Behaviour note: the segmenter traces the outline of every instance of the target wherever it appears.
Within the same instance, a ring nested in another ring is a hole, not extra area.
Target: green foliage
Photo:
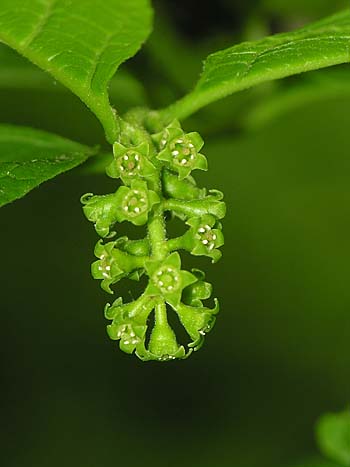
[[[339,463],[341,466],[346,467],[350,466],[350,411],[346,410],[344,413],[325,414],[320,420],[317,427],[317,439],[321,450],[327,458]]]
[[[54,93],[69,93],[68,89],[55,80],[49,75],[4,44],[0,44],[0,89],[6,89],[13,90],[15,89],[28,91],[33,90],[44,91]],[[147,100],[145,91],[141,83],[128,71],[119,69],[117,74],[113,76],[109,84],[109,94],[111,102],[118,102],[118,109],[127,109],[131,106],[141,106],[146,104]]]
[[[296,74],[350,61],[348,44],[350,39],[350,9],[342,12],[293,32],[275,35],[259,41],[243,43],[210,55],[205,62],[203,72],[196,86],[193,91],[161,113],[166,122],[174,118],[183,119],[199,109],[217,100],[236,92],[264,82],[285,77]]]
[[[261,83],[349,61],[350,14],[347,10],[293,32],[276,35],[254,42],[245,42],[209,55],[205,62],[203,72],[194,90],[167,108],[157,112],[147,108],[131,108],[123,118],[111,107],[107,88],[111,82],[117,86],[116,98],[136,105],[134,95],[139,93],[144,104],[143,88],[126,71],[117,78],[112,78],[119,65],[136,53],[151,31],[152,10],[148,0],[108,0],[102,3],[92,0],[3,0],[0,14],[0,39],[72,91],[92,110],[103,125],[108,142],[113,145],[113,160],[108,162],[107,175],[124,183],[115,192],[104,195],[85,194],[81,199],[86,217],[95,224],[96,231],[106,242],[99,241],[95,248],[96,261],[92,264],[92,273],[106,292],[113,293],[112,286],[125,277],[137,281],[146,274],[149,280],[143,294],[133,302],[123,303],[120,297],[106,308],[106,316],[113,321],[108,330],[111,339],[119,340],[120,348],[128,353],[136,353],[142,360],[167,360],[185,357],[201,346],[204,334],[212,328],[218,308],[218,303],[211,309],[203,303],[211,296],[211,285],[205,281],[204,273],[194,268],[191,272],[182,269],[179,250],[184,250],[195,256],[206,256],[216,263],[221,257],[220,248],[224,242],[220,220],[225,216],[226,209],[221,192],[198,187],[193,177],[194,170],[207,170],[207,159],[201,152],[203,141],[197,132],[185,133],[177,119],[187,117],[204,106],[228,95]],[[21,196],[42,182],[83,162],[96,151],[76,143],[34,130],[4,126],[0,130],[1,169],[0,196],[1,205]],[[0,74],[0,84],[17,87],[24,80],[27,87],[62,90],[36,68],[22,61],[2,47],[0,53],[4,66]],[[163,64],[163,71],[178,88],[184,89],[197,66],[193,61],[196,55],[193,50],[184,52],[177,61],[170,53]],[[170,25],[164,25],[155,35],[147,53],[155,63],[165,50],[183,47]],[[114,225],[126,221],[136,226],[147,225],[147,237],[133,241],[125,236],[115,237]],[[176,312],[191,341],[182,346],[168,323],[167,314],[171,307]],[[176,216],[186,223],[187,230],[182,236],[168,239],[165,231],[166,219]],[[245,122],[266,121],[269,113],[258,108]],[[149,315],[155,316],[155,324],[148,341]],[[277,106],[289,99],[284,100],[276,93]],[[164,43],[158,44],[162,33],[165,38]]]
[[[104,126],[108,140],[114,144],[117,139],[119,123],[108,101],[107,86],[119,64],[135,53],[150,30],[150,9],[146,0],[135,0],[125,3],[116,0],[105,2],[101,8],[94,0],[88,2],[76,1],[71,9],[63,0],[52,2],[47,1],[38,3],[20,2],[13,19],[14,3],[6,1],[2,6],[2,14],[0,18],[0,36],[5,42],[35,63],[73,91],[93,110]],[[278,35],[253,43],[244,43],[211,55],[207,59],[202,76],[193,92],[161,113],[164,120],[169,122],[174,116],[182,118],[194,112],[205,105],[232,93],[262,82],[317,68],[348,61],[347,47],[350,13],[346,11],[292,33]],[[27,86],[60,89],[34,68],[24,66],[21,62],[0,49],[0,57],[5,66],[1,69],[0,80],[7,86],[21,86],[24,81]],[[120,101],[124,100],[119,95],[141,96],[142,92],[135,82],[125,74],[121,74],[119,78],[112,79],[111,93]],[[76,40],[72,39],[78,26],[80,34],[84,34],[84,48],[79,35]],[[198,168],[205,168],[205,159],[197,161]],[[124,27],[120,31],[116,26],[121,19]],[[145,121],[154,121],[152,112],[148,118],[145,114]],[[59,22],[65,23],[64,29],[56,27]],[[159,157],[170,157],[164,153]],[[134,100],[129,97],[131,106]]]
[[[327,459],[312,456],[311,422],[327,401],[342,404],[348,376],[348,288],[349,166],[348,119],[349,68],[345,65],[277,81],[270,80],[350,59],[347,13],[298,31],[238,45],[209,56],[197,88],[181,101],[159,113],[151,109],[168,105],[180,93],[186,93],[198,73],[202,57],[242,40],[262,37],[270,31],[292,30],[346,2],[263,0],[249,2],[217,1],[214,11],[225,3],[238,12],[239,19],[218,37],[188,11],[196,1],[185,2],[184,28],[180,31],[162,19],[141,57],[112,77],[112,62],[123,48],[131,56],[139,47],[151,9],[140,7],[130,16],[129,8],[142,2],[119,2],[121,9],[109,8],[111,2],[53,1],[53,17],[44,17],[43,34],[65,35],[65,22],[60,23],[61,32],[52,28],[52,19],[66,13],[68,35],[62,59],[74,51],[74,65],[48,74],[48,60],[36,61],[42,51],[59,46],[60,40],[33,41],[29,49],[33,63],[0,43],[0,82],[1,120],[41,128],[102,146],[101,151],[31,128],[0,125],[0,205],[10,202],[51,177],[86,161],[111,177],[79,177],[88,167],[42,190],[39,205],[32,205],[34,196],[2,211],[3,255],[3,342],[12,358],[4,382],[12,401],[3,408],[4,446],[15,457],[4,464],[41,466],[50,456],[52,467],[68,461],[89,464],[92,453],[85,449],[91,444],[97,466],[117,462],[129,464],[136,437],[145,465],[162,466],[176,438],[180,447],[172,456],[171,463],[250,467],[296,466],[301,467],[344,467],[349,464],[349,414],[327,415],[321,421],[317,438]],[[207,277],[212,268],[211,280],[225,312],[213,339],[214,351],[179,368],[150,368],[109,353],[101,338],[100,296],[88,284],[89,236],[77,204],[79,192],[94,191],[82,197],[84,212],[99,235],[90,272],[112,298],[105,308],[108,335],[126,354],[135,354],[142,360],[168,361],[185,358],[202,346],[205,335],[214,327],[219,307]],[[77,51],[90,58],[100,45],[89,41],[101,28],[101,15],[116,34],[110,54],[96,55],[96,81],[80,93],[85,66]],[[46,1],[5,2],[0,7],[1,36],[12,24],[25,29]],[[225,200],[232,210],[225,224],[225,239],[231,241],[221,264],[207,267],[220,259],[224,241],[221,222],[226,210],[221,191],[206,189],[216,182],[225,192]],[[34,412],[19,437],[21,450],[13,450],[11,424]],[[219,101],[180,125],[173,116],[186,117],[216,99],[265,81],[269,82]],[[104,125],[110,145],[104,142],[101,127],[94,131],[93,117],[71,93],[72,89],[93,110]],[[207,160],[199,132],[204,136],[211,175],[206,174]],[[186,391],[183,382],[194,380],[197,391]],[[83,16],[92,26],[71,27],[75,20],[80,24]],[[54,441],[66,432],[58,455]],[[251,10],[249,21],[245,24],[241,9]],[[81,114],[65,103],[70,100],[81,108]],[[154,453],[154,439],[165,447]],[[66,391],[61,372],[65,372],[70,390]],[[263,3],[272,16],[260,15]],[[20,9],[23,5],[30,7],[24,19]],[[131,40],[127,30],[133,21],[135,25]],[[84,127],[86,114],[93,125]],[[198,130],[187,134],[181,127]],[[183,5],[169,1],[181,11]],[[339,99],[327,106],[326,99]],[[81,7],[79,21],[74,12]],[[23,360],[23,348],[30,351]],[[36,356],[41,369],[35,370]]]
[[[216,262],[221,256],[219,249],[224,242],[219,220],[225,215],[225,204],[221,201],[222,195],[217,193],[207,195],[205,190],[198,188],[190,174],[195,169],[207,170],[206,157],[199,153],[204,143],[197,133],[185,133],[178,122],[174,121],[160,132],[149,136],[140,144],[131,144],[140,137],[138,132],[124,124],[129,140],[124,144],[114,143],[114,160],[107,166],[106,173],[113,178],[119,178],[125,184],[109,195],[93,195],[89,193],[81,197],[86,217],[95,224],[95,229],[101,237],[109,239],[116,234],[110,230],[118,223],[128,221],[137,226],[147,224],[148,236],[140,240],[130,240],[125,236],[107,243],[97,242],[94,255],[99,259],[92,264],[92,277],[102,280],[101,287],[107,292],[114,293],[110,286],[125,278],[138,280],[144,275],[148,275],[148,284],[144,292],[138,299],[124,304],[119,297],[112,305],[108,304],[105,311],[106,317],[113,322],[108,327],[108,333],[112,340],[119,340],[120,349],[128,353],[135,353],[140,359],[162,361],[185,358],[202,346],[204,336],[212,327],[219,309],[217,299],[213,309],[207,308],[202,301],[210,298],[212,287],[204,281],[205,273],[195,269],[190,272],[181,269],[181,258],[177,250],[186,250],[196,256],[207,256]],[[166,212],[184,219],[189,228],[182,237],[168,239],[165,231],[164,216]],[[167,306],[173,309],[187,332],[190,342],[178,344],[176,336],[167,319]],[[153,311],[156,319],[148,344],[146,339],[150,316]],[[197,198],[191,199],[196,192]]]
[[[88,157],[97,152],[83,145],[55,135],[34,129],[7,125],[0,125],[0,207],[21,197],[43,182],[71,169],[84,162]]]
[[[39,108],[42,114],[48,114],[53,123],[52,128],[55,132],[55,126],[59,127],[61,132],[67,131],[65,127],[70,124],[73,130],[68,133],[76,133],[76,127],[81,126],[80,140],[86,138],[83,131],[84,123],[91,121],[94,126],[93,117],[70,91],[70,90],[55,79],[48,73],[38,67],[6,45],[0,42],[0,99],[2,103],[2,114],[1,118],[5,121],[12,118],[12,114],[16,115],[16,108],[23,103],[36,104],[35,99],[39,94],[40,98],[39,105],[31,111],[23,106],[23,115],[29,117],[29,123],[38,125],[34,116],[39,113]],[[117,103],[119,113],[126,111],[132,106],[145,106],[148,100],[144,86],[124,67],[120,67],[109,83],[109,93],[111,104]],[[84,121],[75,122],[76,116],[76,109],[79,109],[79,119]],[[8,107],[10,115],[6,116],[5,107]],[[28,124],[24,119],[19,124]],[[91,138],[93,142],[95,135]],[[85,130],[90,131],[90,128]]]
[[[106,0],[101,3],[94,0],[77,0],[73,2],[66,0],[3,0],[1,4],[0,25],[0,39],[57,79],[82,99],[85,103],[96,115],[104,126],[108,140],[112,143],[116,141],[118,134],[118,127],[114,112],[109,103],[107,88],[109,82],[119,65],[135,54],[150,32],[151,9],[148,0]]]

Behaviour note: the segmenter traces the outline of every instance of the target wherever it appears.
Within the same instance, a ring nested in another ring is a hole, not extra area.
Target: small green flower
[[[175,119],[168,126],[158,133],[154,134],[151,136],[159,151],[163,150],[169,142],[174,139],[183,135],[183,131],[179,121]]]
[[[104,244],[100,241],[96,244],[94,253],[96,257],[100,258],[99,260],[92,263],[91,267],[91,271],[93,278],[98,279],[102,279],[101,285],[102,289],[109,293],[113,293],[111,289],[110,290],[110,285],[118,281],[123,276],[124,272],[119,266],[117,261],[113,254],[113,250],[116,242],[112,242]]]
[[[124,184],[130,185],[133,179],[136,177],[148,178],[157,173],[153,164],[148,160],[149,152],[149,147],[148,143],[141,143],[140,145],[133,147],[126,147],[118,143],[114,143],[113,147],[114,159],[110,165],[106,169],[106,174],[113,178],[121,178]]]
[[[112,320],[112,324],[107,326],[107,330],[109,337],[113,340],[119,340],[120,349],[129,354],[135,351],[136,355],[144,361],[151,360],[163,361],[186,357],[184,347],[177,344],[175,335],[167,322],[165,312],[165,302],[156,302],[153,298],[144,294],[138,300],[124,304],[120,297],[112,305],[107,304],[105,308],[105,314],[106,318]],[[156,319],[156,323],[152,331],[148,349],[146,349],[145,343],[148,324],[148,318],[153,309],[155,309]]]
[[[221,257],[222,253],[217,249],[224,244],[224,238],[221,229],[221,225],[214,216],[209,214],[201,217],[195,217],[191,218],[185,223],[192,227],[185,235],[187,242],[190,246],[191,250],[190,250],[193,255],[201,256],[202,255],[210,257],[215,264]]]
[[[204,341],[204,337],[213,327],[216,319],[216,315],[219,311],[219,305],[217,299],[214,299],[215,307],[211,309],[203,305],[202,300],[206,300],[210,298],[212,291],[212,287],[210,283],[204,281],[205,277],[205,273],[197,269],[193,269],[192,272],[197,277],[197,281],[184,289],[182,297],[182,302],[176,306],[172,306],[176,313],[177,313],[182,324],[191,338],[192,338],[192,342],[187,346],[195,351],[201,347]]]
[[[178,121],[174,121],[162,132],[160,134],[154,135],[153,139],[157,143],[160,150],[157,156],[158,159],[162,161],[168,162],[170,168],[178,173],[179,179],[184,179],[190,174],[192,170],[198,169],[203,170],[207,170],[207,161],[205,156],[199,153],[204,144],[200,135],[196,132],[188,133],[184,133]]]
[[[130,321],[131,322],[126,321],[118,325],[113,324],[107,326],[107,331],[109,336],[112,340],[116,340],[120,339],[119,347],[123,351],[130,354],[135,350],[136,350],[137,346],[142,345],[145,338],[145,335],[147,328],[146,326],[136,325]]]
[[[105,195],[94,195],[91,193],[87,193],[80,198],[83,205],[84,203],[83,210],[85,215],[89,221],[94,222],[96,232],[102,237],[107,237],[110,233],[110,229],[118,219],[118,207],[116,193]]]
[[[114,284],[122,278],[126,276],[131,279],[135,280],[139,280],[145,260],[144,257],[134,256],[120,250],[115,246],[120,242],[119,238],[117,241],[106,243],[108,244],[103,244],[101,240],[96,244],[95,251],[95,256],[100,259],[91,264],[91,268],[92,276],[96,279],[102,279],[101,288],[107,292],[113,294],[113,292],[110,288],[110,285]]]
[[[116,234],[110,230],[116,222],[128,221],[137,226],[148,224],[147,235],[140,239],[130,239],[124,236],[105,243],[100,240],[95,247],[96,261],[91,265],[93,277],[101,280],[101,288],[112,294],[111,286],[123,278],[138,280],[142,274],[148,274],[147,288],[139,298],[129,303],[123,303],[121,298],[105,307],[105,316],[112,322],[106,327],[110,338],[119,342],[120,349],[143,360],[165,361],[186,358],[201,347],[205,335],[213,327],[219,307],[217,300],[213,309],[206,307],[206,300],[211,297],[212,287],[205,279],[204,272],[194,269],[190,272],[181,269],[181,260],[177,250],[186,250],[194,255],[206,255],[216,262],[221,256],[219,249],[224,242],[219,220],[224,217],[226,209],[222,192],[198,187],[190,173],[195,169],[207,170],[207,160],[200,152],[204,143],[198,133],[184,133],[178,121],[174,121],[161,132],[152,136],[154,144],[150,145],[144,130],[132,126],[131,121],[121,123],[121,141],[132,141],[134,145],[126,147],[119,143],[113,145],[114,159],[106,169],[108,176],[121,179],[124,184],[114,193],[102,196],[86,194],[81,199],[86,217],[95,224],[95,229],[101,237],[110,238]],[[165,222],[175,215],[186,222],[189,227],[181,237],[167,238]],[[182,343],[178,341],[175,333],[168,321],[168,312],[173,313],[173,308],[189,337]],[[132,116],[144,118],[143,111]],[[154,321],[153,329],[149,329],[153,315]]]
[[[192,274],[190,272],[181,270],[181,260],[178,253],[174,252],[168,256],[164,261],[152,261],[146,262],[145,266],[150,279],[146,292],[150,296],[162,296],[166,302],[172,305],[176,305],[180,302],[183,289],[192,283],[196,282],[197,278]]]
[[[184,347],[178,344],[175,334],[167,322],[166,313],[166,307],[164,302],[162,302],[155,305],[155,325],[152,331],[148,348],[149,354],[148,358],[164,361],[169,360],[173,360],[177,358],[184,358],[186,353]]]
[[[205,307],[198,307],[190,306],[180,303],[176,306],[172,306],[176,313],[177,313],[182,324],[193,341],[189,345],[189,347],[196,351],[201,347],[204,341],[204,336],[211,330],[215,323],[216,319],[216,315],[219,311],[219,305],[217,299],[214,299],[215,305],[213,309]]]
[[[116,210],[118,219],[119,222],[128,221],[136,225],[142,225],[146,223],[148,219],[148,215],[154,205],[160,202],[158,195],[153,191],[148,189],[146,182],[135,180],[131,182],[131,187],[122,186],[117,190],[115,199],[117,206]]]
[[[196,276],[197,280],[196,282],[190,285],[184,289],[182,297],[183,304],[202,308],[203,304],[202,300],[206,300],[211,297],[212,291],[212,285],[204,280],[205,278],[205,273],[198,269],[192,269],[192,273]]]
[[[125,304],[122,303],[122,299],[118,298],[112,305],[107,304],[105,308],[105,315],[107,319],[113,319],[112,324],[107,326],[107,330],[109,337],[113,340],[120,340],[119,345],[121,350],[130,354],[135,350],[142,355],[148,354],[145,348],[145,343],[147,327],[147,319],[154,306],[153,301],[143,295],[136,301]]]

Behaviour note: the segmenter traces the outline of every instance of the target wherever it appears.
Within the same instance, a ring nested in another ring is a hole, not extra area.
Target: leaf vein
[[[38,38],[45,28],[45,27],[53,13],[54,8],[57,2],[57,0],[50,0],[42,14],[41,17],[35,26],[31,34],[23,41],[22,40],[21,46],[24,48],[28,48],[34,41],[34,40]]]

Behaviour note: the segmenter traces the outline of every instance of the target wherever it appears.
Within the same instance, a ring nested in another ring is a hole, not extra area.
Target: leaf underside
[[[119,65],[136,53],[150,32],[152,12],[148,0],[105,0],[101,3],[94,0],[24,0],[2,0],[0,12],[0,39],[44,70],[49,72],[52,76],[71,90],[94,112],[104,126],[108,140],[113,143],[117,138],[118,128],[114,112],[109,103],[107,88],[109,82]]]
[[[24,127],[19,127],[7,125],[0,125],[0,207],[22,197],[43,182],[77,166],[96,152],[92,149],[80,144],[52,134]]]
[[[33,90],[37,90],[55,93],[69,93],[69,89],[61,85],[48,74],[4,44],[0,44],[0,88],[13,90],[16,89],[28,91]],[[146,93],[141,83],[130,73],[124,69],[120,69],[112,78],[109,84],[109,95],[111,102],[118,103],[118,108],[123,107],[125,111],[131,106],[145,106],[147,100]]]
[[[335,15],[292,32],[274,35],[255,42],[248,42],[237,45],[210,55],[205,62],[202,74],[194,90],[171,106],[161,112],[165,121],[170,121],[174,118],[185,118],[204,106],[233,93],[267,81],[282,78],[296,74],[342,63],[350,62],[350,10],[346,10]]]

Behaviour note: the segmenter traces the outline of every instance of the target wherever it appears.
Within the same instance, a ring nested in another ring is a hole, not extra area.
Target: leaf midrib
[[[39,37],[43,30],[45,26],[48,22],[53,13],[57,0],[50,0],[40,17],[38,22],[33,30],[20,44],[20,46],[26,49]]]

